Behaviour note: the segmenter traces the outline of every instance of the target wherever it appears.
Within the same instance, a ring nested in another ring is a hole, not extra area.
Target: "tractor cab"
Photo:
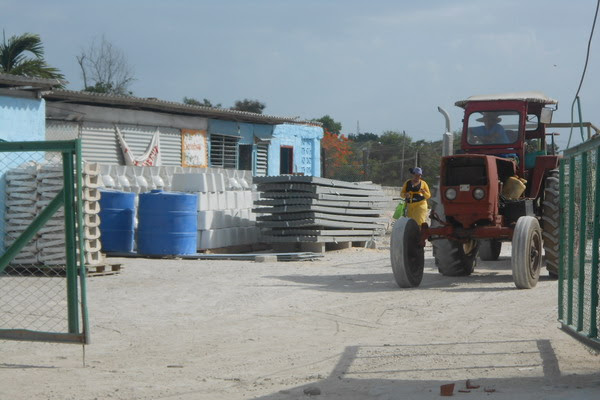
[[[526,92],[497,95],[472,96],[455,104],[465,109],[461,142],[461,152],[467,154],[486,154],[514,161],[517,175],[528,181],[526,196],[536,198],[540,188],[541,176],[535,176],[536,164],[540,170],[547,170],[547,165],[555,163],[556,156],[551,153],[548,159],[548,150],[553,153],[553,147],[547,148],[545,124],[551,122],[552,111],[556,108],[557,101],[537,92]]]

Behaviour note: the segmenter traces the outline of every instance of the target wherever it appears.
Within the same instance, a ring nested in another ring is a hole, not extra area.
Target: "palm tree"
[[[0,44],[0,72],[16,75],[52,79],[64,79],[64,75],[57,69],[47,65],[44,59],[44,51],[40,36],[36,34],[26,33],[19,36],[12,36],[7,40],[3,33],[3,43]],[[27,56],[27,52],[31,53],[34,57],[32,58]]]

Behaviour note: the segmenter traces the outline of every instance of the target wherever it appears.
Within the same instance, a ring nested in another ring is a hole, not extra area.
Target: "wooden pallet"
[[[309,253],[324,253],[328,251],[333,251],[352,248],[350,247],[360,247],[362,248],[367,247],[372,248],[372,241],[364,238],[345,238],[348,239],[357,239],[359,240],[339,241],[335,242],[313,241],[299,241],[295,242],[285,241],[276,241],[271,244],[275,252],[286,252],[290,253],[299,251]]]
[[[13,266],[7,268],[6,273],[10,275],[29,276],[60,277],[66,276],[66,265],[37,265]],[[96,265],[86,266],[86,276],[99,276],[119,274],[123,267],[123,264],[100,264]]]
[[[101,265],[86,266],[86,276],[99,276],[112,275],[119,274],[123,268],[123,264],[99,264]]]

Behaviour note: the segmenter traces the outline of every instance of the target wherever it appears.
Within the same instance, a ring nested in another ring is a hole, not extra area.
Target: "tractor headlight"
[[[473,192],[473,196],[476,200],[480,200],[484,198],[485,194],[485,193],[484,189],[480,188],[476,188]]]
[[[448,188],[445,192],[445,195],[448,200],[452,200],[456,199],[457,195],[457,193],[456,189],[452,188]]]

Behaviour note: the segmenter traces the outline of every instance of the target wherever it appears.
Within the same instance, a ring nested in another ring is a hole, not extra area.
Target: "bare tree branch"
[[[82,71],[82,76],[84,84],[84,90],[98,92],[127,95],[132,93],[128,90],[131,83],[135,80],[133,69],[129,64],[123,51],[115,46],[102,35],[99,44],[95,38],[88,48],[81,51],[80,55],[76,57]]]

